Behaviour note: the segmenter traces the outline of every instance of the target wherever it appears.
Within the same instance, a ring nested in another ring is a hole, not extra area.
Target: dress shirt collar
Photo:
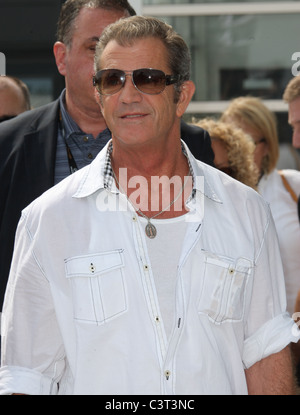
[[[119,193],[119,191],[115,184],[111,162],[111,154],[113,146],[111,139],[92,163],[85,169],[84,176],[81,180],[78,188],[73,197],[78,198],[88,197],[89,196],[102,188],[112,192]],[[207,169],[214,169],[196,160],[186,145],[182,140],[182,150],[186,157],[187,157],[191,173],[193,177],[193,192],[192,197],[198,191],[208,198],[216,202],[222,203],[214,189],[209,179]],[[215,168],[213,172],[218,172]]]

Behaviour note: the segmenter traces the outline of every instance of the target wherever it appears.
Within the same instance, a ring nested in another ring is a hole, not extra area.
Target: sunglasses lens
[[[123,86],[125,82],[125,75],[123,71],[115,69],[106,69],[108,70],[103,70],[98,72],[96,76],[96,80],[98,91],[103,95],[111,95],[117,93]]]
[[[134,71],[133,72],[133,81],[137,89],[144,93],[152,95],[158,94],[162,92],[165,88],[166,84],[166,77],[163,71],[152,69],[139,69]]]
[[[164,71],[148,68],[134,70],[133,72],[126,72],[116,69],[105,69],[98,72],[94,77],[94,84],[101,95],[112,95],[120,91],[125,84],[127,75],[132,74],[132,80],[135,86],[140,92],[151,95],[159,94],[165,89],[166,85],[170,85],[178,80],[177,78],[170,75],[165,75]]]

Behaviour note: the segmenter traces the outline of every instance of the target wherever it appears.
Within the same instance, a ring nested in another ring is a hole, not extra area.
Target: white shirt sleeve
[[[65,368],[63,343],[55,315],[49,283],[45,277],[42,269],[36,260],[32,245],[33,240],[26,226],[26,216],[23,216],[18,227],[14,257],[10,274],[3,308],[1,330],[2,345],[1,349],[2,357],[0,373],[0,394],[18,393],[35,394],[48,394],[55,393],[56,386]]]
[[[248,315],[246,320],[243,359],[244,366],[248,368],[255,363],[268,356],[278,352],[292,342],[297,342],[300,338],[300,331],[290,316],[286,311],[286,294],[280,253],[277,241],[277,236],[272,216],[270,215],[268,224],[266,228],[261,248],[257,257],[254,269],[254,280],[251,298],[248,308]]]
[[[5,366],[0,369],[0,395],[10,395],[16,393],[27,395],[52,395],[56,394],[58,389],[57,384],[50,378],[34,370],[18,367],[9,366]]]

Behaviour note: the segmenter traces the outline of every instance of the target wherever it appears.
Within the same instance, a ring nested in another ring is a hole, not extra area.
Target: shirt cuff
[[[243,358],[243,362],[246,369],[250,367],[257,362],[270,355],[279,352],[292,342],[296,343],[300,338],[300,331],[297,325],[287,312],[286,312],[265,323],[262,327],[244,342]]]
[[[0,368],[0,395],[11,395],[17,393],[17,394],[34,395],[55,395],[57,392],[57,387],[56,383],[53,383],[53,379],[45,376],[37,371],[24,368],[20,367],[10,366],[5,366]]]

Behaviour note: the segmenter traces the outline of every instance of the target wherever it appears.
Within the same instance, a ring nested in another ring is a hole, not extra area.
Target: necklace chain
[[[136,209],[136,210],[142,217],[146,219],[148,223],[147,224],[145,228],[145,232],[147,236],[151,239],[155,238],[157,233],[156,227],[151,223],[151,220],[162,214],[164,212],[168,210],[179,198],[182,194],[184,190],[190,176],[190,168],[187,176],[179,193],[168,206],[156,214],[151,217],[146,216],[140,209]],[[128,197],[122,188],[119,182],[113,169],[112,168],[113,175],[121,192],[127,196],[127,199],[129,199]]]

